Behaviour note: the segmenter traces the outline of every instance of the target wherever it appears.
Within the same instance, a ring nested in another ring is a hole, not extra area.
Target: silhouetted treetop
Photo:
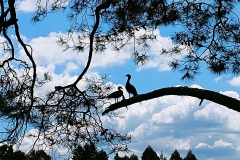
[[[157,155],[157,153],[153,150],[151,146],[149,145],[144,151],[142,154],[142,158],[141,156],[142,160],[160,160],[160,159]]]
[[[163,155],[162,150],[159,157],[160,159],[161,160],[167,160],[167,157]]]
[[[117,152],[114,157],[114,160],[138,160],[138,157],[134,154],[133,154],[129,157],[126,155],[122,157],[119,156]]]
[[[137,155],[133,154],[130,156],[130,160],[138,160],[138,159]]]
[[[102,150],[99,151],[96,147],[95,144],[91,143],[87,143],[83,146],[79,145],[73,152],[73,160],[89,159],[90,160],[108,160],[108,156],[106,152]]]
[[[24,152],[20,151],[15,151],[14,153],[13,148],[13,146],[11,145],[4,145],[0,146],[0,159],[3,160],[17,160],[15,159],[27,160],[27,157],[26,157]]]
[[[176,148],[172,154],[171,153],[170,160],[182,160],[182,159],[177,149]]]
[[[45,160],[49,160],[53,159],[42,150],[36,150],[38,151],[32,150],[30,154],[28,156],[27,154],[27,159],[30,160],[43,160],[41,159]]]
[[[1,146],[0,147],[0,159],[3,160],[51,160],[51,157],[48,155],[42,150],[36,150],[38,151],[33,150],[28,154],[27,155],[23,152],[19,150],[15,151],[13,151],[13,146],[11,145],[3,145]]]
[[[186,156],[183,160],[197,160],[196,156],[193,154],[191,150],[189,150]]]

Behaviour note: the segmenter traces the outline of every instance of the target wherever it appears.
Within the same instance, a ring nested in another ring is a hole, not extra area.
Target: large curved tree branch
[[[91,33],[90,34],[90,40],[89,53],[88,60],[86,66],[82,72],[74,83],[75,85],[80,81],[87,71],[90,66],[92,58],[93,50],[93,48],[94,36],[99,26],[100,18],[100,12],[101,10],[109,8],[111,3],[111,0],[107,0],[106,2],[96,7],[95,13],[96,19],[96,21],[93,27],[93,29]]]
[[[104,115],[108,113],[108,112],[116,110],[120,108],[125,107],[132,104],[139,102],[156,98],[163,96],[169,95],[188,96],[195,97],[201,99],[201,101],[205,99],[227,107],[238,112],[240,112],[240,101],[234,98],[232,98],[216,92],[208,90],[194,88],[182,87],[172,87],[168,88],[164,88],[160,89],[144,94],[139,95],[129,99],[124,100],[120,102],[111,105],[101,114]]]
[[[34,100],[34,89],[37,78],[36,64],[34,60],[32,54],[32,50],[31,53],[28,51],[27,46],[23,41],[19,32],[19,27],[17,23],[14,23],[15,33],[18,41],[23,48],[27,56],[31,62],[32,66],[32,72],[33,70],[32,77],[32,82],[30,90],[31,90],[30,94],[31,106],[33,106]],[[16,11],[14,5],[15,1],[13,0],[11,1],[9,1],[9,5],[11,17],[14,21],[15,22],[17,22],[16,13]]]

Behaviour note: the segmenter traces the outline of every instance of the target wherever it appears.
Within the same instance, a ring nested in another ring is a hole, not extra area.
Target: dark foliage
[[[138,160],[138,159],[137,155],[133,154],[132,154],[129,159],[132,160]]]
[[[11,145],[4,145],[0,146],[0,160],[38,160],[42,159],[47,160],[51,160],[51,157],[48,155],[42,150],[37,150],[39,151],[32,150],[30,154],[28,155],[27,155],[23,152],[19,150],[14,152],[13,150],[13,146]]]
[[[160,159],[157,155],[157,153],[153,150],[151,146],[149,145],[142,154],[142,158],[141,156],[142,160],[160,160]]]
[[[27,157],[28,160],[41,160],[42,159],[47,160],[51,160],[51,157],[48,155],[42,150],[37,150],[39,151],[32,150],[31,152]]]
[[[134,154],[133,154],[129,157],[125,155],[124,157],[119,157],[118,153],[116,153],[115,157],[114,155],[114,160],[138,160],[138,157]]]
[[[163,155],[162,150],[159,157],[160,159],[161,160],[167,160],[167,157]]]
[[[27,158],[23,152],[19,151],[14,152],[13,150],[13,146],[11,145],[4,145],[0,146],[0,159],[3,160],[17,160],[15,159],[27,160]]]
[[[196,156],[193,154],[191,150],[189,150],[189,151],[184,159],[185,160],[197,160]]]
[[[176,148],[172,154],[171,153],[170,160],[182,160],[182,159],[178,151],[177,150]]]
[[[84,159],[88,160],[86,159],[93,160],[108,160],[108,156],[106,152],[102,150],[98,151],[96,147],[93,143],[88,143],[83,146],[79,145],[73,152],[73,160],[80,160]]]

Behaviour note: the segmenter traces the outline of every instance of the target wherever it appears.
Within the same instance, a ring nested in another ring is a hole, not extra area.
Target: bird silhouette
[[[115,98],[115,104],[117,99],[117,103],[118,101],[118,97],[119,99],[122,95],[123,97],[123,91],[121,89],[123,88],[120,86],[118,86],[118,91],[116,91],[112,93],[107,96],[108,99],[113,98]]]
[[[132,96],[137,96],[138,94],[135,87],[131,84],[130,83],[131,75],[129,74],[125,75],[128,77],[126,84],[126,86],[125,86],[128,93],[129,93],[129,97],[130,99],[130,94],[134,95]]]

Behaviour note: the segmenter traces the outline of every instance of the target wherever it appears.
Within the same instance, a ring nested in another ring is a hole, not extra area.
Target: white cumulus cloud
[[[235,87],[240,87],[240,76],[236,77],[232,78],[234,79],[228,81],[229,84]]]
[[[212,146],[213,148],[220,147],[226,148],[227,147],[232,147],[233,146],[232,143],[227,142],[220,139],[220,140],[214,142],[214,145]]]
[[[196,148],[209,148],[209,145],[205,143],[199,142],[201,143],[196,144],[198,145],[194,147]]]

